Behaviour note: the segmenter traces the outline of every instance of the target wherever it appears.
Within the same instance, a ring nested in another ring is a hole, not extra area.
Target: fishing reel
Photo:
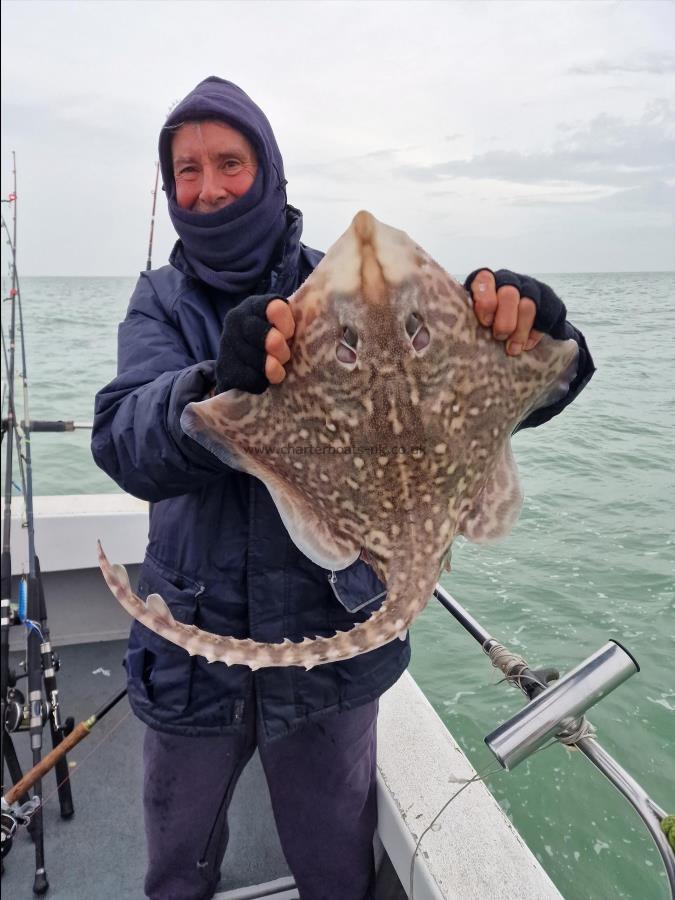
[[[10,733],[30,730],[31,710],[30,704],[26,703],[23,693],[15,687],[11,687],[8,691],[5,708],[5,719],[4,723],[5,731]],[[50,705],[43,699],[41,702],[41,712],[42,726],[44,726],[48,720],[51,712]]]
[[[0,822],[0,836],[1,840],[0,851],[0,858],[4,859],[11,850],[13,839],[19,827],[29,825],[31,819],[40,806],[40,799],[35,797],[22,804],[15,803],[10,807],[3,797],[1,801]]]

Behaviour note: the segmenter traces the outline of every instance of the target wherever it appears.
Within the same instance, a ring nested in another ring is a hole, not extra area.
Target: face
[[[212,213],[229,205],[245,194],[254,182],[257,171],[257,159],[252,145],[242,133],[224,123],[205,121],[184,123],[173,135],[172,144],[173,170],[176,188],[176,200],[179,207],[195,212]]]

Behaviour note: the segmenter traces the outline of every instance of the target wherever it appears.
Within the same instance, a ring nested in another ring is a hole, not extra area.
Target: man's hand
[[[545,333],[558,337],[558,331],[563,327],[566,315],[565,306],[549,286],[532,278],[503,270],[494,273],[489,269],[481,269],[471,273],[464,285],[470,292],[473,300],[475,313],[482,326],[491,327],[495,339],[505,342],[505,348],[508,355],[516,356],[535,347]]]
[[[266,309],[266,318],[273,326],[267,335],[264,346],[267,354],[265,361],[265,374],[269,382],[273,384],[280,384],[286,376],[284,365],[291,359],[291,352],[288,342],[293,337],[295,326],[294,319],[290,306],[280,298],[270,301]]]

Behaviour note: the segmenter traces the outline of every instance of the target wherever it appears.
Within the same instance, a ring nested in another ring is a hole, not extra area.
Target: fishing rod
[[[150,226],[148,253],[146,264],[146,271],[150,271],[152,266],[152,253],[156,208],[156,204],[158,189],[160,166],[159,160],[157,160],[155,166],[155,177],[154,188],[151,193],[152,197],[151,219]],[[170,105],[167,112],[167,117],[178,104],[179,100],[174,100]]]
[[[154,189],[152,192],[152,205],[150,229],[148,252],[148,255],[146,265],[146,271],[151,270],[151,264],[154,229],[157,193],[158,189],[159,169],[159,161],[156,161],[156,167]]]
[[[41,669],[49,708],[49,723],[53,748],[58,745],[75,723],[70,717],[64,724],[61,718],[59,695],[55,674],[59,667],[59,661],[51,645],[44,590],[39,558],[35,548],[34,513],[32,479],[32,455],[30,435],[33,430],[29,414],[27,363],[22,298],[16,261],[13,255],[13,264],[16,274],[21,349],[24,422],[21,423],[24,436],[25,486],[24,490],[28,539],[29,565],[34,581],[32,586],[36,603],[37,620],[40,624],[40,641],[39,648]],[[60,812],[62,818],[69,818],[74,812],[71,790],[67,777],[68,772],[67,761],[63,760],[57,767],[56,775],[59,785]],[[38,420],[35,424],[45,426],[53,424]],[[29,604],[31,584],[29,580],[28,597]],[[40,430],[55,430],[49,427]]]
[[[433,594],[441,604],[480,645],[495,667],[501,670],[509,682],[522,690],[530,703],[484,738],[485,742],[502,767],[509,771],[539,749],[556,740],[581,752],[631,804],[645,824],[660,853],[670,886],[671,894],[675,899],[675,817],[669,816],[599,743],[594,735],[595,730],[583,713],[640,669],[637,660],[617,641],[609,642],[561,678],[555,668],[532,670],[522,657],[512,652],[491,635],[439,584]]]
[[[80,422],[72,420],[31,420],[21,420],[20,427],[22,431],[39,432],[71,432],[77,430],[90,430],[94,427],[92,422]],[[10,427],[8,418],[3,418],[0,424],[3,439],[5,433]]]
[[[26,802],[24,798],[32,787],[53,768],[57,767],[71,750],[91,733],[92,729],[127,695],[126,686],[104,703],[95,713],[76,725],[63,741],[42,759],[39,764],[27,772],[1,799],[1,823],[2,855],[3,859],[10,851],[13,838],[19,826],[29,824],[36,814],[41,801],[34,798]],[[69,783],[70,773],[66,766],[65,780]]]
[[[42,737],[45,721],[49,722],[52,744],[56,748],[75,724],[71,719],[62,723],[56,675],[60,663],[51,645],[40,565],[35,546],[32,474],[32,460],[25,335],[17,261],[17,212],[16,159],[13,151],[13,189],[8,202],[12,202],[13,226],[11,235],[3,215],[1,224],[6,231],[11,255],[11,314],[9,352],[6,359],[8,383],[8,411],[5,428],[10,434],[6,449],[5,518],[3,524],[3,552],[2,717],[0,721],[3,742],[2,753],[14,782],[21,783],[21,771],[9,731],[29,730],[34,769],[40,765],[42,753]],[[26,646],[26,676],[28,680],[28,707],[24,706],[24,697],[16,688],[17,677],[10,671],[8,657],[9,629],[15,622],[11,607],[11,552],[10,545],[13,436],[17,444],[17,457],[22,470],[22,489],[24,501],[28,548],[29,573],[20,586],[19,620],[28,626]],[[32,834],[35,846],[35,865],[34,894],[44,894],[48,888],[44,858],[44,835],[41,805],[42,780],[38,777],[33,784],[35,813],[31,820]],[[15,396],[16,314],[18,308],[22,370],[24,422],[20,423],[24,450],[21,454],[20,432],[15,411]],[[58,760],[56,769],[61,816],[68,819],[74,813],[66,756]]]
[[[0,625],[0,762],[2,769],[0,780],[4,786],[4,762],[6,758],[11,772],[18,763],[14,755],[8,751],[5,728],[8,694],[10,687],[9,650],[9,632],[12,622],[11,597],[11,514],[13,442],[11,438],[6,443],[3,526],[1,560],[0,589],[1,614]],[[6,365],[7,379],[7,421],[13,430],[15,416],[14,399],[15,336],[16,332],[16,269],[13,263],[11,273],[11,287],[8,299],[11,304]],[[15,158],[13,153],[13,182],[14,188],[7,201],[12,204],[14,232],[13,247],[16,239],[16,179]],[[15,259],[14,252],[11,260]]]

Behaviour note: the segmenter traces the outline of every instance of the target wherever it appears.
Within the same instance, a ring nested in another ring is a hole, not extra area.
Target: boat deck
[[[476,772],[410,675],[406,673],[381,697],[378,724],[378,832],[375,843],[379,864],[375,900],[405,900],[414,856],[414,900],[509,900],[561,900],[557,890],[484,784],[476,782],[438,818],[449,797]],[[128,616],[112,599],[96,565],[92,535],[101,537],[112,559],[125,563],[134,582],[147,537],[147,507],[131,497],[107,496],[36,498],[36,545],[46,548],[41,557],[52,639],[62,661],[58,679],[64,715],[81,722],[114,696],[126,682],[122,662],[129,626]],[[125,698],[70,755],[75,816],[61,821],[54,773],[49,773],[43,783],[45,830],[45,865],[50,887],[48,896],[60,900],[97,900],[142,898],[145,861],[142,803],[142,744],[145,727],[132,715]],[[298,900],[280,847],[263,772],[255,755],[240,779],[230,810],[230,844],[223,864],[217,900]],[[2,887],[13,900],[27,900],[33,896],[34,852],[29,833],[22,827],[6,860]],[[21,510],[12,508],[12,546],[17,548],[16,572],[26,568],[19,552],[24,540]],[[11,661],[17,668],[25,642],[24,628],[10,629]],[[13,737],[24,770],[30,767],[29,737],[22,732]],[[415,848],[422,832],[425,840],[417,855]],[[44,753],[51,749],[46,731]]]
[[[142,808],[142,744],[145,727],[131,712],[125,697],[69,755],[75,816],[68,820],[61,820],[54,773],[50,773],[43,782],[45,837],[45,864],[50,887],[47,896],[56,900],[117,900],[142,897],[145,866],[145,843]],[[256,754],[244,772],[233,799],[230,818],[230,840],[218,892],[290,877],[274,826],[269,797],[262,769]],[[125,675],[121,662],[126,644],[125,640],[62,647],[59,651],[61,669],[57,676],[64,703],[64,714],[82,721],[125,684]],[[34,848],[28,831],[21,827],[5,860],[2,888],[12,900],[27,900],[33,896]],[[14,742],[24,771],[31,766],[28,733],[14,734]],[[12,664],[16,666],[20,654],[12,653]],[[284,895],[289,898],[298,895],[293,891]]]

